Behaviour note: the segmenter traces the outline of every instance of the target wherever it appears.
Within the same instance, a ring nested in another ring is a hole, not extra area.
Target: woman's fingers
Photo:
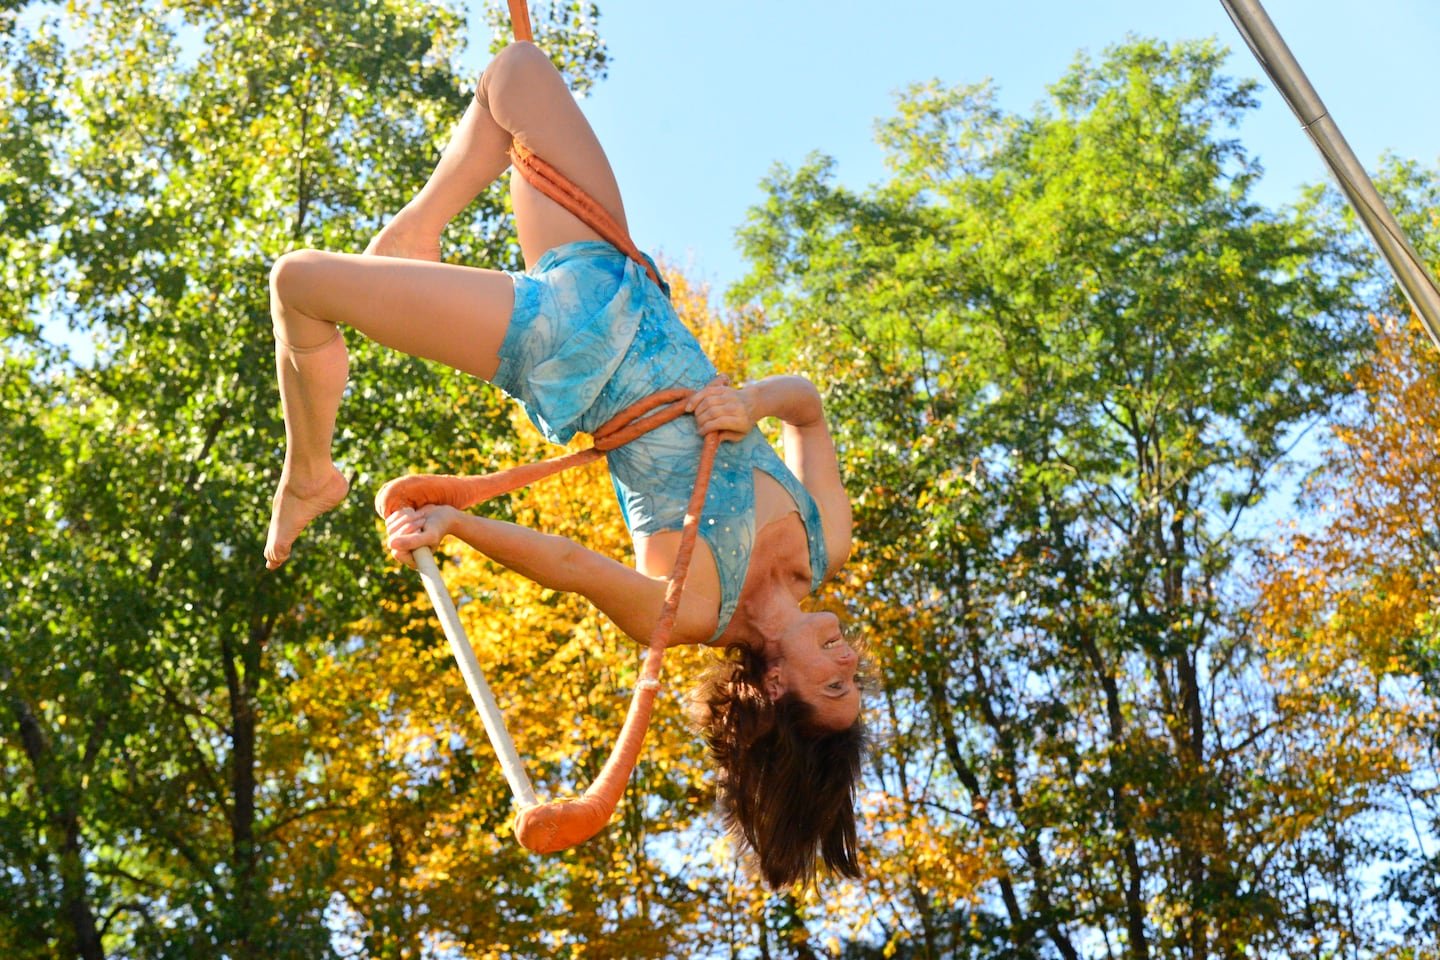
[[[756,424],[740,391],[730,386],[728,378],[721,376],[710,384],[692,394],[685,407],[686,411],[693,414],[697,430],[702,435],[720,432],[722,440],[731,442],[743,439]]]
[[[412,568],[416,565],[413,556],[413,550],[422,546],[437,547],[440,538],[438,530],[427,529],[428,511],[403,508],[396,511],[386,518],[387,546],[396,560]]]
[[[419,547],[437,548],[449,533],[459,512],[446,505],[430,504],[413,509],[403,508],[391,513],[386,519],[386,546],[397,560],[411,567],[416,566],[412,552]]]
[[[692,396],[693,410],[697,431],[702,435],[719,432],[725,441],[738,441],[744,437],[754,425],[748,409],[739,392],[727,386],[710,386]]]
[[[386,527],[387,531],[394,531],[414,522],[416,515],[416,511],[407,507],[396,510],[386,517]]]
[[[694,412],[703,404],[729,389],[725,383],[713,383],[693,393],[686,403],[685,408],[686,412]]]
[[[738,416],[719,416],[710,418],[703,422],[697,421],[697,431],[703,435],[714,432],[735,433],[743,435],[747,430],[747,426],[743,418]]]
[[[739,402],[738,392],[728,386],[716,384],[703,388],[692,395],[686,404],[686,411],[696,413],[719,404],[731,404]]]
[[[742,409],[737,398],[718,394],[700,398],[693,411],[698,423],[708,422],[718,416],[733,415]]]

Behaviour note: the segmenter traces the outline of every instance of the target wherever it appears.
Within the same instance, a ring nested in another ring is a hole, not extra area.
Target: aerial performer
[[[737,389],[724,382],[670,305],[667,288],[648,256],[619,248],[524,176],[511,176],[511,197],[525,271],[515,273],[440,263],[441,230],[509,167],[542,158],[624,229],[625,217],[619,189],[605,153],[561,76],[535,44],[516,41],[493,58],[429,180],[359,255],[303,249],[280,257],[269,276],[277,365],[287,447],[264,552],[271,570],[283,565],[305,525],[346,499],[349,483],[331,461],[332,436],[348,373],[345,326],[388,347],[441,363],[491,382],[518,401],[548,440],[564,445],[578,432],[594,433],[618,413],[657,392],[678,387],[683,414],[608,453],[608,466],[634,546],[634,569],[563,538],[461,511],[424,489],[386,516],[388,549],[403,563],[452,535],[542,586],[582,594],[641,644],[655,632],[706,438],[719,436],[688,570],[665,645],[705,644],[722,652],[688,697],[690,713],[718,769],[718,801],[728,829],[773,887],[811,880],[823,866],[840,875],[859,875],[854,804],[864,742],[855,652],[833,613],[807,612],[801,601],[842,566],[850,551],[851,511],[817,389],[801,376],[774,376]],[[770,416],[783,423],[783,461],[755,425]]]

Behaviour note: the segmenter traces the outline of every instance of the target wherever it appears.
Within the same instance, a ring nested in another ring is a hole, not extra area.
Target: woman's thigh
[[[514,303],[513,279],[504,272],[423,261],[307,250],[284,255],[272,270],[272,294],[280,300],[280,311],[293,310],[307,318],[350,327],[375,341],[408,354],[433,360],[490,381],[499,365],[498,352],[508,330]]]
[[[543,52],[530,43],[513,43],[500,52],[482,77],[480,95],[494,121],[520,143],[553,166],[598,203],[620,225],[627,228],[619,187],[603,147],[564,81]],[[570,212],[528,184],[520,175],[512,175],[512,197],[519,239],[528,264],[551,248],[576,240],[599,239],[598,235]]]

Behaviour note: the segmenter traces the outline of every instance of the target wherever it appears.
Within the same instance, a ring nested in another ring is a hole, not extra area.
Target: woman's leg
[[[350,326],[382,344],[489,379],[494,375],[513,306],[513,284],[506,274],[436,263],[440,231],[505,169],[512,137],[552,163],[624,225],[619,189],[602,148],[558,72],[534,44],[516,43],[501,51],[483,74],[475,96],[425,187],[370,245],[365,256],[302,251],[280,258],[271,274],[271,292],[277,364],[287,436],[287,452],[280,485],[274,498],[265,554],[272,570],[286,560],[294,540],[308,523],[343,500],[348,486],[330,460],[330,443],[348,369],[347,353],[336,326]],[[600,238],[581,221],[517,177],[512,178],[512,195],[522,252],[531,264],[547,250],[571,241]]]
[[[338,327],[346,325],[389,347],[439,362],[487,380],[493,378],[513,307],[514,283],[506,273],[414,260],[304,250],[281,257],[271,272],[272,317],[276,336],[276,359],[287,438],[286,458],[274,502],[265,552],[268,567],[276,568],[287,559],[294,540],[309,522],[344,500],[348,485],[331,461],[330,444],[348,370],[347,352]]]
[[[503,173],[510,163],[509,155],[510,135],[496,124],[484,105],[473,98],[453,132],[439,162],[421,191],[397,213],[367,247],[366,254],[427,260],[440,260],[440,236],[446,225]]]
[[[476,102],[502,131],[551,164],[596,201],[624,228],[626,221],[619,188],[604,150],[560,74],[541,50],[532,43],[522,42],[508,45],[485,70],[477,87]],[[522,251],[527,264],[533,264],[545,251],[572,241],[602,239],[574,215],[530,185],[518,174],[511,174],[512,203]]]
[[[626,223],[619,188],[600,143],[557,70],[542,51],[530,42],[517,42],[503,49],[485,69],[473,99],[427,184],[367,247],[367,253],[434,260],[439,258],[439,236],[444,227],[501,174],[510,163],[509,150],[513,138],[556,167],[593,198],[622,226]],[[601,238],[571,213],[533,188],[519,174],[512,176],[512,204],[525,263],[532,264],[549,249],[576,240]]]
[[[272,314],[276,337],[276,370],[286,434],[286,452],[281,477],[272,501],[272,512],[264,552],[268,568],[275,569],[288,558],[293,540],[310,521],[341,502],[348,492],[348,482],[331,463],[330,450],[337,408],[348,376],[348,355],[341,333],[335,325],[315,323],[314,330],[302,333],[284,329],[272,271]]]

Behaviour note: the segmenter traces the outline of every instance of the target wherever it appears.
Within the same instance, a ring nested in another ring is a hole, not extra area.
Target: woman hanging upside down
[[[638,264],[519,176],[511,178],[512,201],[526,272],[514,274],[438,263],[443,227],[509,166],[511,141],[553,164],[624,226],[620,192],[602,148],[557,71],[537,46],[515,42],[495,56],[430,180],[359,256],[304,250],[280,257],[271,273],[272,311],[287,450],[264,551],[270,569],[284,564],[305,525],[346,498],[347,482],[331,461],[331,440],[349,365],[339,327],[348,326],[389,347],[440,362],[492,382],[519,401],[546,438],[563,445],[578,431],[592,432],[624,407],[665,387],[695,389],[683,416],[608,454],[609,467],[635,546],[636,570],[561,538],[437,505],[400,510],[387,517],[388,547],[399,560],[413,565],[412,551],[453,535],[545,587],[584,594],[632,638],[646,644],[659,616],[704,435],[722,435],[694,556],[671,642],[728,649],[691,695],[692,712],[720,770],[719,797],[730,831],[755,851],[764,878],[774,887],[810,880],[820,859],[839,874],[858,876],[854,798],[864,740],[855,654],[832,613],[804,613],[799,602],[844,563],[850,550],[851,513],[817,390],[802,377],[772,377],[736,390],[716,382],[716,369],[677,318],[662,287]],[[754,425],[769,415],[784,421],[783,463]]]

